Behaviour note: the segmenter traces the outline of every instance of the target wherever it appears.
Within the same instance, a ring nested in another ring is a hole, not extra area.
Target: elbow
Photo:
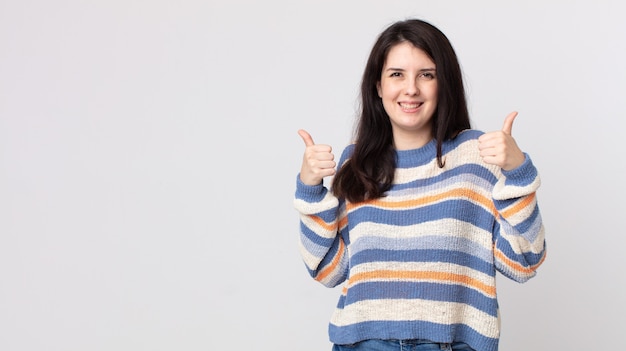
[[[544,250],[539,254],[530,254],[524,258],[527,259],[520,262],[512,261],[502,254],[496,261],[496,269],[505,276],[519,283],[524,283],[537,275],[537,269],[544,263],[546,256],[546,251]]]
[[[319,274],[312,274],[312,277],[321,284],[329,288],[333,288],[339,285],[344,282],[347,278],[347,274],[339,272],[333,272],[337,274],[329,274],[328,270],[326,272],[322,271],[323,272],[316,272]]]

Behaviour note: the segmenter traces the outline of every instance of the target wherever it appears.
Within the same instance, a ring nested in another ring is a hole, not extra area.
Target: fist
[[[320,144],[315,144],[309,133],[304,130],[299,130],[298,133],[304,142],[305,148],[300,174],[300,180],[307,185],[317,185],[321,183],[324,177],[335,175],[336,169],[335,171],[336,164],[334,160],[334,156],[332,152],[332,148],[328,145]]]
[[[505,119],[502,130],[486,133],[478,138],[480,155],[485,163],[499,166],[504,170],[508,171],[517,168],[524,162],[525,158],[524,154],[517,145],[512,135],[512,126],[518,112],[511,112]]]

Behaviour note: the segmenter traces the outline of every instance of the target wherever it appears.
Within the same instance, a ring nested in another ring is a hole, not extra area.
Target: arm
[[[335,175],[335,164],[331,146],[322,144],[315,144],[309,133],[303,130],[297,131],[305,145],[305,150],[301,170],[297,178],[294,206],[300,213],[300,251],[311,276],[321,283],[329,287],[333,287],[344,281],[348,275],[347,252],[344,237],[339,231],[341,229],[346,230],[347,226],[340,226],[340,222],[345,224],[345,211],[340,211],[346,206],[340,206],[339,200],[323,186],[323,177]]]
[[[524,282],[536,275],[536,270],[545,258],[545,248],[544,229],[536,197],[536,191],[540,185],[540,179],[536,169],[527,154],[523,153],[512,136],[512,126],[518,112],[512,112],[505,119],[502,130],[483,134],[479,139],[479,146],[480,154],[485,163],[500,167],[501,173],[493,189],[493,197],[494,205],[498,213],[493,231],[494,239],[494,254],[496,269],[506,276],[518,282]]]
[[[540,185],[540,178],[528,155],[524,155],[525,159],[521,166],[509,171],[502,170],[502,176],[495,185],[493,191],[493,201],[499,215],[494,226],[494,253],[496,269],[506,276],[518,282],[524,282],[535,276],[536,270],[546,257],[544,228],[535,193]]]
[[[311,186],[304,184],[298,175],[294,205],[300,214],[300,251],[307,269],[312,277],[327,287],[334,287],[341,283],[347,278],[348,270],[346,244],[339,229],[346,230],[346,226],[340,224],[345,216],[345,211],[339,209],[346,206],[340,206],[338,199],[329,192],[322,184]]]

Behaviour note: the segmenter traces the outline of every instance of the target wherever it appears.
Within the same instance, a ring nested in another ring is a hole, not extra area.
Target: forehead
[[[414,66],[418,66],[422,67],[429,66],[433,68],[436,66],[428,54],[421,49],[418,48],[409,42],[405,41],[392,46],[389,50],[385,59],[384,68],[389,67],[406,68]]]

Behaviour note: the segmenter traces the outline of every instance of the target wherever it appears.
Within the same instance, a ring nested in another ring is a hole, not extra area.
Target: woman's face
[[[383,67],[380,80],[377,85],[378,95],[382,100],[384,108],[390,118],[394,138],[395,148],[400,149],[410,149],[420,147],[429,142],[432,138],[431,128],[432,118],[437,106],[437,84],[436,67],[434,63],[426,53],[407,42],[403,42],[391,47]]]

